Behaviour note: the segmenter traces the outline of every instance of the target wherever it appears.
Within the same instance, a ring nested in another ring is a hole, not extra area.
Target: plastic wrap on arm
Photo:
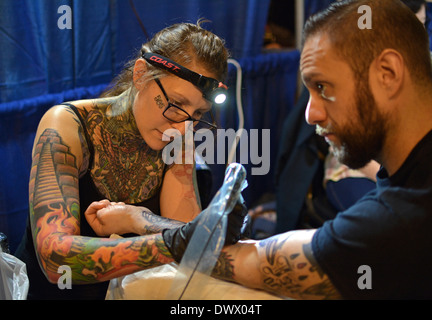
[[[26,300],[29,287],[29,280],[27,275],[26,266],[22,261],[18,259],[14,256],[5,252],[0,249],[0,300]]]
[[[197,227],[195,231],[180,263],[176,276],[173,281],[170,291],[168,292],[167,299],[199,299],[203,281],[207,281],[216,263],[224,243],[227,224],[227,216],[232,210],[238,200],[243,201],[241,194],[242,190],[247,187],[246,175],[246,171],[243,166],[237,163],[233,163],[228,166],[223,184],[202,214],[204,215]]]

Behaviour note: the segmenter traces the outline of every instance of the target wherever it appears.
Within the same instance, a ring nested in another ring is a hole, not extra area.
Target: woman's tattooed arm
[[[181,227],[186,223],[175,220],[163,217],[156,215],[149,211],[143,210],[141,213],[141,215],[143,222],[140,233],[141,235],[159,233],[163,231],[161,230],[167,229],[171,229]]]
[[[85,237],[80,235],[80,210],[78,186],[78,167],[75,155],[64,141],[58,130],[47,128],[40,135],[34,146],[33,157],[29,186],[30,215],[34,242],[41,268],[51,282],[55,283],[61,275],[57,271],[61,265],[71,266],[73,283],[89,283],[107,280],[133,272],[173,261],[166,247],[160,234],[124,239],[106,239]]]

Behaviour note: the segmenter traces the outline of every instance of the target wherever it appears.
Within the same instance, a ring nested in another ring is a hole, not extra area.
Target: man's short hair
[[[414,12],[414,13],[418,13],[423,5],[426,5],[426,0],[401,0],[402,2],[410,8],[410,10]]]
[[[372,61],[384,50],[390,48],[399,52],[402,56],[414,82],[419,84],[432,81],[432,74],[431,59],[428,34],[422,24],[411,10],[399,0],[345,0],[338,2],[334,2],[326,9],[310,17],[306,23],[303,33],[302,47],[309,37],[320,34],[327,34],[337,54],[350,65],[357,79],[365,79]],[[372,22],[371,29],[359,28],[358,22],[365,13],[358,8],[363,5],[370,6]]]

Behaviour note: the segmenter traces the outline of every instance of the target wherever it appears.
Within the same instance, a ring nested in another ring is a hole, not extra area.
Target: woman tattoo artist
[[[212,123],[203,120],[212,107],[211,94],[218,89],[226,88],[221,82],[226,75],[228,53],[221,39],[197,25],[184,23],[163,29],[142,47],[136,58],[128,64],[112,88],[97,99],[77,101],[54,106],[42,117],[37,131],[32,154],[33,158],[29,186],[30,215],[26,233],[16,255],[26,263],[30,282],[28,299],[104,299],[109,279],[173,261],[173,256],[181,256],[199,218],[200,206],[193,176],[194,164],[180,164],[166,165],[162,158],[162,150],[170,142],[164,132],[168,129],[176,129],[184,136],[186,123],[211,127]],[[236,242],[243,218],[243,212],[233,210],[228,219],[234,227],[228,232],[229,242]],[[72,289],[59,290],[57,283],[61,274],[57,272],[62,265],[70,266],[72,273]],[[123,207],[105,221],[103,214],[97,215],[97,210]],[[111,233],[136,235],[119,239],[108,239]],[[124,203],[135,205],[121,207]]]

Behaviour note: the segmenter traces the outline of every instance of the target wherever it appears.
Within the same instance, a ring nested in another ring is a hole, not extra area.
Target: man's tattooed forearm
[[[297,251],[290,245],[290,250],[288,251],[287,242],[295,233],[280,237],[273,237],[262,241],[259,245],[265,247],[266,258],[266,262],[261,265],[261,273],[263,276],[263,287],[272,292],[288,296],[307,299],[312,298],[330,299],[339,297],[338,293],[328,278],[320,268],[312,253],[312,248],[310,242],[299,246]],[[318,276],[321,281],[313,280]]]
[[[319,266],[313,254],[312,249],[312,244],[310,243],[303,245],[303,251],[306,258],[309,262],[311,266],[310,268],[310,272],[316,272],[319,274],[320,278],[323,278],[324,277],[324,273],[320,267]]]
[[[212,275],[217,278],[224,280],[231,281],[233,281],[234,273],[234,268],[233,263],[232,265],[233,260],[230,256],[230,255],[223,251],[222,251],[213,270]]]
[[[298,253],[294,253],[289,256],[282,255],[282,247],[289,238],[289,236],[282,238],[278,237],[274,237],[264,240],[259,245],[265,247],[266,257],[267,262],[261,266],[261,271],[264,277],[263,278],[264,286],[275,292],[282,292],[286,290],[297,292],[302,285],[298,282],[305,280],[308,276],[296,278],[292,276],[295,267],[296,261],[300,254]],[[304,266],[298,263],[296,267],[303,268]]]

